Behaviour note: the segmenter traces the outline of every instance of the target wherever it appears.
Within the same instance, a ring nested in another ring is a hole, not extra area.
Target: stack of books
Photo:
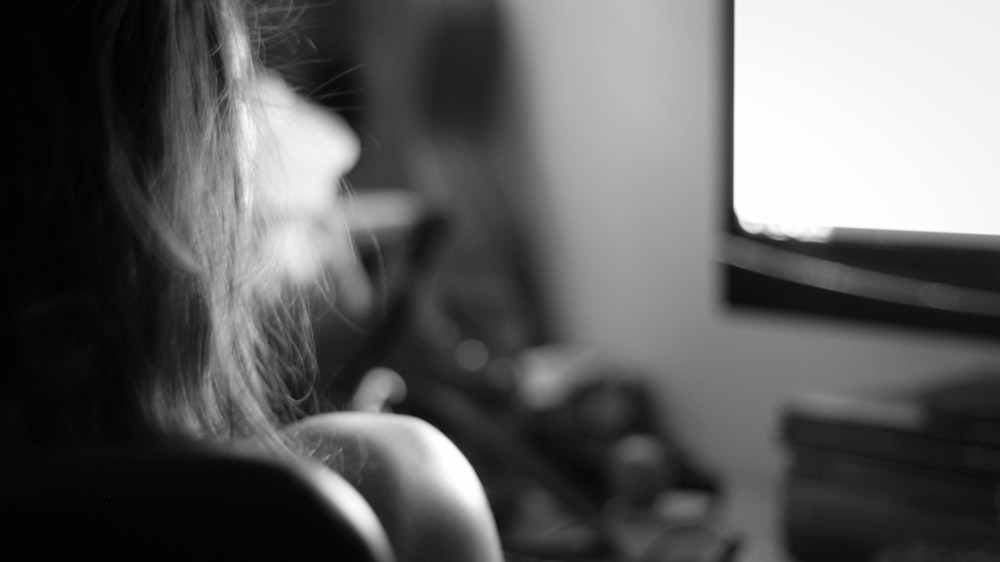
[[[1000,549],[1000,376],[989,374],[954,381],[907,397],[873,399],[817,393],[796,395],[788,400],[781,419],[781,436],[790,460],[783,493],[783,527],[787,551],[800,562],[877,560],[880,554],[901,543],[918,541],[971,549]]]

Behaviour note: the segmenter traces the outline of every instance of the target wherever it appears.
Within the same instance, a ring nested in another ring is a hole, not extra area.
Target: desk
[[[725,504],[721,513],[721,525],[726,530],[743,538],[736,562],[794,562],[784,551],[782,545],[780,513],[779,476],[736,472],[725,476],[724,486],[726,491]]]
[[[712,518],[723,535],[739,537],[741,541],[734,562],[795,562],[783,551],[780,530],[779,478],[754,474],[739,473],[724,475],[725,496]],[[557,501],[547,493],[540,491],[526,496],[530,504],[525,506],[524,519],[518,523],[519,529],[511,529],[508,537],[519,541],[532,534],[548,539],[551,545],[560,533],[564,536],[563,544],[572,546],[579,543],[581,536],[588,536],[580,527],[567,524],[567,513],[561,510]],[[637,559],[636,553],[643,552],[663,529],[647,521],[610,520],[622,551],[622,560]],[[510,558],[510,560],[569,560],[573,557],[524,556]],[[575,549],[567,548],[567,556]]]
[[[784,551],[781,530],[779,484],[779,478],[747,473],[726,474],[723,480],[724,494],[720,504],[715,506],[708,517],[708,524],[724,536],[739,539],[739,547],[732,562],[794,562]],[[624,560],[639,560],[664,530],[663,523],[641,517],[633,520],[611,519],[616,530]]]

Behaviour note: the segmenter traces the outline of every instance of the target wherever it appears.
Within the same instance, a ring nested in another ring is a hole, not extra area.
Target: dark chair
[[[323,559],[368,562],[392,562],[394,558],[385,533],[371,508],[347,482],[325,468],[281,462],[234,450],[186,444],[133,449],[91,448],[24,454],[6,450],[0,473],[0,558],[37,558],[60,554],[137,559],[159,558],[232,559],[243,556],[290,559],[294,556],[322,554]]]

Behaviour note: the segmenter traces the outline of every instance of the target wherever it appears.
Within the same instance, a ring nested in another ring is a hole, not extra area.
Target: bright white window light
[[[734,141],[734,207],[740,223],[757,232],[826,233],[833,229],[1000,235],[1000,0],[735,0]]]

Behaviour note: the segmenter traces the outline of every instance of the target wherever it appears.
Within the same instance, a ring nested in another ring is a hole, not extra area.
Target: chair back
[[[265,553],[289,560],[292,556],[323,554],[324,559],[369,562],[392,562],[393,556],[385,533],[367,502],[344,479],[320,466],[298,465],[222,448],[187,445],[173,445],[133,449],[91,448],[24,454],[8,451],[0,469],[0,550],[35,557],[60,553],[110,555],[139,559],[219,556],[226,559],[249,555],[256,558]]]

